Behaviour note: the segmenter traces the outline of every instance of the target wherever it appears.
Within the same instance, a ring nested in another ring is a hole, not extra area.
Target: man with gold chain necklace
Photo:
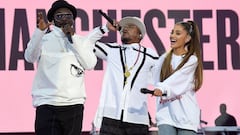
[[[145,24],[137,17],[124,17],[118,22],[114,21],[113,25],[107,22],[107,25],[95,28],[89,35],[90,38],[97,40],[101,38],[106,32],[113,31],[117,31],[120,26],[121,28],[120,32],[122,44],[114,43],[108,43],[96,42],[95,47],[95,53],[97,57],[103,59],[107,64],[104,77],[102,87],[102,91],[99,106],[94,121],[94,125],[98,128],[100,128],[100,135],[148,135],[149,121],[147,102],[147,95],[141,93],[139,89],[148,87],[151,82],[151,75],[154,74],[154,70],[155,64],[159,56],[153,49],[147,48],[141,45],[140,43],[144,36],[145,36],[146,30]]]

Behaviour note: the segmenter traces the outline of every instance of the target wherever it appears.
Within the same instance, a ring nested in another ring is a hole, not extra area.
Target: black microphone
[[[209,123],[203,120],[200,120],[200,123],[202,123],[206,125]]]
[[[66,34],[66,35],[70,43],[73,44],[72,38],[70,32],[69,32],[67,33]]]
[[[146,94],[152,94],[153,96],[154,93],[155,92],[146,88],[141,88],[140,92],[141,90],[141,93]]]
[[[71,34],[72,33],[68,32],[65,34],[70,43],[73,44],[72,37],[71,38]],[[71,24],[67,23],[63,23],[62,25],[61,23],[61,27],[66,30],[67,30],[68,27],[71,27]]]
[[[141,93],[145,94],[149,94],[154,95],[154,91],[152,90],[150,90],[146,88],[142,88],[140,89]],[[167,96],[167,94],[165,93],[163,93],[162,96]]]
[[[101,10],[98,10],[98,11],[107,21],[113,25],[113,23],[114,21],[105,13]],[[121,26],[119,26],[118,29],[119,32],[121,30]]]

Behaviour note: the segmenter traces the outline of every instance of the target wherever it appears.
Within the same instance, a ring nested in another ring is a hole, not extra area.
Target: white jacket
[[[36,29],[25,51],[25,59],[29,62],[33,63],[37,61],[37,72],[34,79],[32,88],[33,106],[37,106],[45,104],[60,106],[65,105],[84,104],[86,97],[85,87],[84,80],[84,70],[87,69],[88,70],[93,69],[96,64],[97,60],[95,55],[93,51],[94,44],[91,44],[87,37],[82,37],[75,35],[72,36],[73,44],[69,43],[65,35],[60,28],[54,26],[52,31],[46,35],[43,30],[42,32],[40,29]],[[71,45],[75,49],[75,53],[71,49]]]

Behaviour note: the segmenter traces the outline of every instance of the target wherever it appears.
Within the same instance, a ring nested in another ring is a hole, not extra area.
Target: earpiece
[[[142,34],[140,34],[139,37],[139,39],[142,39]]]

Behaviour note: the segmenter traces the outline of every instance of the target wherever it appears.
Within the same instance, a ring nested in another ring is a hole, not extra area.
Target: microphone
[[[66,35],[70,43],[73,44],[72,38],[70,32],[69,32],[67,33],[66,34]]]
[[[105,13],[101,10],[98,10],[98,11],[107,21],[113,25],[113,23],[114,21]],[[121,26],[119,26],[118,29],[119,32],[121,30]]]
[[[146,94],[152,94],[153,96],[154,93],[155,92],[146,88],[141,88],[140,92],[141,90],[141,93]]]
[[[203,120],[200,120],[200,123],[202,123],[206,125],[209,123]]]
[[[61,23],[61,28],[65,30],[66,32],[65,34],[68,40],[72,45],[73,43],[70,31],[67,31],[68,30],[70,29],[71,25],[72,24],[67,23],[63,23],[62,25]]]
[[[146,88],[142,88],[140,89],[141,93],[145,94],[149,94],[153,95],[154,93],[154,91],[152,90],[150,90]],[[167,94],[165,93],[163,93],[162,96],[167,96]]]

